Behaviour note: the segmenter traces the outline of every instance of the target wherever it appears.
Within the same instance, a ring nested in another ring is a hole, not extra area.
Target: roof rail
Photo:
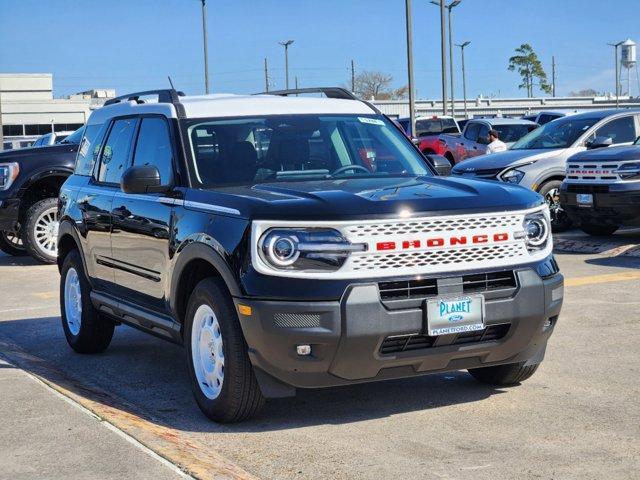
[[[157,95],[158,97],[158,103],[170,103],[175,105],[180,103],[179,96],[185,96],[183,92],[172,89],[159,89],[133,93],[120,96],[107,100],[104,104],[104,106],[112,105],[126,101],[134,101],[138,102],[140,97],[146,96]]]
[[[292,89],[272,91],[259,93],[259,95],[265,95],[288,96],[311,93],[323,93],[328,98],[340,99],[359,100],[353,93],[346,89],[341,87],[314,87],[312,88]]]

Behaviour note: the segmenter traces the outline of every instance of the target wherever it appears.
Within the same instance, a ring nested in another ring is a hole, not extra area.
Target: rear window
[[[499,132],[500,136],[500,140],[506,143],[512,143],[517,141],[533,130],[538,127],[535,125],[531,125],[515,124],[513,125],[494,125],[493,128]]]
[[[458,133],[458,128],[454,119],[442,118],[444,119],[434,119],[418,120],[416,123],[416,130],[419,136],[423,136],[434,135],[444,133]]]

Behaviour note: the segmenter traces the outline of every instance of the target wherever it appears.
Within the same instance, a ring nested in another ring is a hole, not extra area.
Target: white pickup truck
[[[486,153],[489,132],[492,128],[499,132],[501,140],[509,146],[531,131],[537,128],[538,124],[527,120],[506,118],[484,118],[482,119],[472,119],[467,122],[461,134],[443,134],[439,135],[439,142],[444,146],[444,156],[454,165],[466,159],[482,155]]]

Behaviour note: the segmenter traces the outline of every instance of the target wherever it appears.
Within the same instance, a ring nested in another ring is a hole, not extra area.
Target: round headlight
[[[265,257],[269,262],[278,267],[284,267],[292,265],[298,258],[300,254],[298,247],[298,239],[293,236],[282,235],[277,232],[272,232],[265,237],[262,246],[262,250]]]
[[[537,247],[543,245],[546,241],[548,237],[548,230],[547,223],[544,218],[538,217],[530,217],[525,220],[525,231],[527,242],[530,246]]]

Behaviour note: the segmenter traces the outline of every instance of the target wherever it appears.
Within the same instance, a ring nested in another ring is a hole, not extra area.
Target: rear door
[[[170,259],[169,254],[173,208],[171,202],[167,201],[165,193],[127,194],[118,189],[114,195],[111,209],[113,225],[111,240],[117,295],[121,298],[130,300],[137,304],[162,312],[166,310],[165,293],[165,281]],[[175,177],[174,168],[175,152],[173,146],[171,128],[166,118],[159,115],[140,116],[133,152],[132,161],[133,165],[155,165],[160,172],[162,185],[172,185]]]
[[[120,178],[130,159],[132,143],[138,119],[127,117],[113,120],[109,126],[105,141],[103,146],[98,146],[99,151],[97,165],[92,178],[79,194],[77,200],[78,207],[81,212],[85,229],[85,256],[90,274],[96,288],[110,292],[115,284],[115,279],[111,240],[112,219],[111,214],[113,197],[120,188],[119,184]]]

